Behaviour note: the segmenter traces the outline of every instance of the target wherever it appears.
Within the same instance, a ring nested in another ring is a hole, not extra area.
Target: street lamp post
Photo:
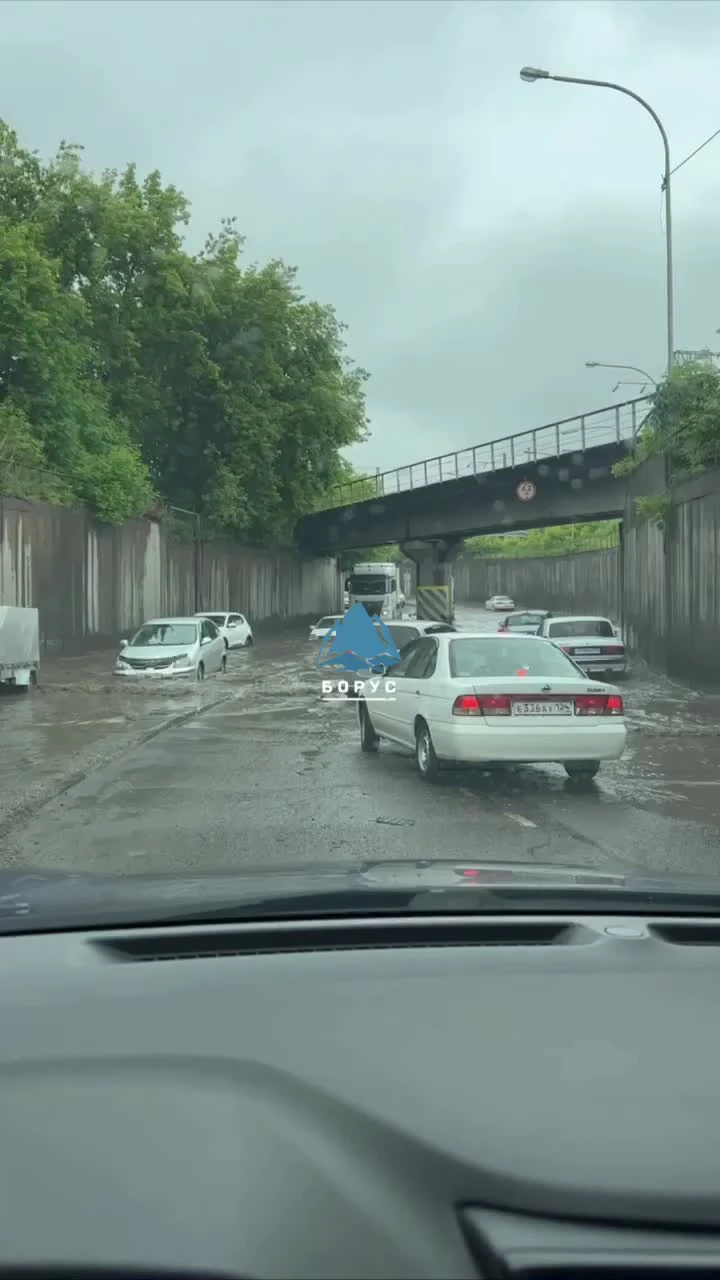
[[[621,370],[629,371],[633,371],[641,375],[647,381],[657,386],[657,381],[648,374],[641,368],[624,364],[609,363],[593,361],[585,361],[585,368],[597,368],[597,367]]]
[[[665,199],[666,269],[667,368],[668,376],[673,370],[674,332],[673,257],[672,232],[670,147],[667,134],[660,118],[648,102],[632,90],[613,82],[551,74],[545,70],[529,67],[523,67],[519,74],[523,81],[531,83],[541,80],[547,80],[613,90],[631,98],[642,106],[652,118],[661,136],[664,150],[664,173],[662,187]]]

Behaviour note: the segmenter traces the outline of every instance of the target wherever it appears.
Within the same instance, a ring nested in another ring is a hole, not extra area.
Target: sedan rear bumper
[[[606,722],[593,718],[567,718],[564,724],[528,724],[525,718],[521,724],[500,725],[496,720],[492,725],[483,722],[479,716],[475,722],[430,725],[437,758],[450,762],[475,763],[494,762],[533,763],[561,763],[573,761],[603,761],[620,759],[625,749],[627,733],[623,720],[608,718]]]
[[[597,658],[585,659],[577,655],[574,660],[583,671],[590,676],[615,673],[623,675],[628,672],[628,662],[626,658]]]

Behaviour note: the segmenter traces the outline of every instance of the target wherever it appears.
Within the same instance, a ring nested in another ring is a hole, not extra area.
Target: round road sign
[[[535,485],[530,481],[522,481],[517,487],[516,492],[518,498],[523,501],[530,501],[535,497],[536,493]]]

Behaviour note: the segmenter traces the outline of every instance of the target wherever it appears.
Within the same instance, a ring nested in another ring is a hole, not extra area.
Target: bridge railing
[[[331,489],[326,510],[443,482],[536,462],[604,444],[625,442],[633,446],[650,408],[652,396],[646,396],[559,421],[508,437],[418,462],[369,477],[362,477]]]

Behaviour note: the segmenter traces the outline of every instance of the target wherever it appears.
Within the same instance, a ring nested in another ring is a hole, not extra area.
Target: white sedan
[[[225,641],[226,649],[232,649],[244,647],[250,647],[253,643],[253,634],[249,622],[241,613],[215,612],[197,612],[196,617],[208,617],[216,626]]]
[[[311,625],[309,633],[310,639],[324,639],[328,634],[342,619],[343,615],[329,615],[320,619],[315,623]]]
[[[115,676],[127,678],[160,679],[192,678],[200,681],[207,675],[225,671],[227,662],[225,643],[217,628],[208,618],[186,617],[169,617],[149,620],[140,627],[130,641],[122,640],[114,671]]]
[[[384,675],[365,682],[358,704],[361,749],[374,751],[382,737],[413,752],[421,777],[434,782],[443,764],[480,765],[491,763],[561,763],[570,778],[590,779],[596,775],[602,761],[619,759],[626,746],[623,699],[616,687],[592,681],[558,647],[541,637],[498,633],[449,633],[423,636],[407,647],[398,663]]]
[[[489,611],[493,611],[510,612],[515,609],[515,603],[509,596],[499,595],[491,597],[485,601],[485,609]]]

